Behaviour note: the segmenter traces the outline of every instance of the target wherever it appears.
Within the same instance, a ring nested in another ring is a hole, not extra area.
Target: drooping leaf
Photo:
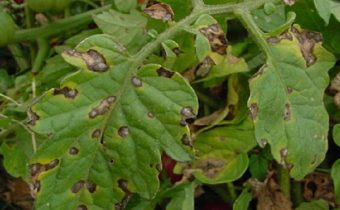
[[[297,208],[295,209],[298,210],[328,210],[329,208],[328,203],[324,200],[314,200],[316,201],[312,201],[307,203],[308,202],[303,203]]]
[[[193,175],[200,181],[204,183],[213,184],[224,183],[233,181],[239,178],[247,169],[249,160],[246,153],[255,146],[256,142],[255,142],[252,123],[247,120],[240,125],[222,127],[218,127],[199,134],[197,138],[194,142],[194,147],[197,151],[197,157],[193,164]]]
[[[35,104],[31,108],[31,121],[32,129],[39,133],[49,135],[48,140],[39,150],[32,160],[31,172],[39,189],[36,202],[36,209],[74,209],[84,207],[91,209],[112,209],[115,205],[119,207],[124,205],[129,198],[131,193],[138,193],[141,197],[149,199],[155,196],[159,186],[158,173],[161,152],[164,151],[177,161],[187,161],[191,159],[189,148],[182,139],[186,139],[190,132],[185,124],[185,120],[193,117],[197,111],[197,100],[195,94],[186,81],[178,74],[154,64],[143,66],[130,59],[123,49],[108,35],[96,35],[81,42],[75,50],[69,50],[63,54],[65,60],[80,68],[78,72],[69,76],[62,82],[61,87],[50,90]]]
[[[140,12],[133,10],[128,14],[124,14],[113,10],[111,10],[94,16],[94,21],[103,32],[110,35],[114,37],[115,41],[121,45],[121,47],[127,49],[131,53],[136,53],[142,46],[148,42],[149,38],[146,32],[147,20]]]
[[[327,71],[334,65],[334,57],[322,47],[320,41],[321,39],[320,34],[313,32],[300,30],[296,26],[280,36],[268,38],[269,48],[270,53],[267,62],[253,77],[250,81],[250,89],[251,93],[248,105],[254,122],[256,139],[260,145],[267,141],[270,144],[273,157],[287,168],[290,169],[290,175],[296,179],[300,179],[313,170],[324,159],[327,148],[328,116],[323,104],[323,97],[324,91],[329,82]]]
[[[333,165],[331,169],[331,175],[333,180],[335,193],[337,202],[340,202],[340,160],[337,160]]]
[[[252,195],[250,191],[249,193],[249,189],[244,189],[237,199],[236,200],[233,205],[233,210],[248,210],[250,202],[252,199]]]

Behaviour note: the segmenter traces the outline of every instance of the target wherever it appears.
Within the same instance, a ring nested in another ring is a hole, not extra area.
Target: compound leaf
[[[177,161],[191,161],[190,147],[182,139],[188,140],[189,130],[185,123],[187,119],[193,118],[197,112],[197,100],[194,92],[187,82],[177,73],[164,69],[160,65],[152,64],[141,66],[132,59],[107,35],[96,35],[83,41],[73,50],[66,51],[63,55],[66,61],[80,68],[77,72],[64,79],[60,87],[49,90],[31,108],[30,112],[32,129],[38,133],[48,135],[48,140],[41,147],[31,161],[31,173],[33,177],[34,185],[38,191],[35,209],[104,209],[123,208],[132,193],[137,193],[142,197],[148,199],[154,197],[159,187],[158,177],[161,151],[164,151]]]

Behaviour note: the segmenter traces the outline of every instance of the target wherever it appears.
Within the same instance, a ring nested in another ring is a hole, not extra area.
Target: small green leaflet
[[[329,207],[327,202],[323,200],[314,200],[316,201],[312,201],[307,203],[308,202],[303,203],[297,208],[295,209],[298,210],[329,210]]]
[[[340,202],[340,175],[339,177],[340,171],[340,159],[338,159],[333,165],[331,169],[331,174],[334,184],[335,193],[337,202]]]
[[[336,145],[338,145],[340,148],[340,124],[336,124],[333,128],[333,133],[332,131],[333,137],[333,139]]]

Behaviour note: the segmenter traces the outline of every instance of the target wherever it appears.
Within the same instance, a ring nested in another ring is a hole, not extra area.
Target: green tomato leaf
[[[309,203],[305,202],[303,203],[297,208],[295,209],[297,210],[328,210],[329,208],[329,206],[327,202],[323,200],[314,200],[316,201],[307,202]]]
[[[211,51],[209,40],[201,33],[197,33],[196,36],[195,46],[196,50],[196,54],[199,61],[202,62],[208,55]]]
[[[94,16],[94,21],[103,32],[112,36],[113,36],[115,41],[127,49],[131,53],[136,53],[143,45],[149,41],[149,37],[146,31],[147,22],[147,18],[145,17],[139,12],[132,10],[130,14],[123,14],[113,10],[108,11]]]
[[[283,165],[290,170],[291,176],[296,179],[301,179],[307,174],[314,170],[317,165],[324,159],[327,148],[328,116],[323,104],[323,99],[324,91],[329,82],[327,71],[334,65],[334,58],[332,54],[327,51],[321,46],[320,39],[320,34],[313,32],[300,30],[296,26],[280,36],[267,39],[270,53],[267,62],[253,77],[250,81],[250,89],[251,93],[248,105],[254,122],[256,139],[261,146],[269,143],[274,158]]]
[[[185,141],[190,134],[185,121],[194,117],[198,108],[196,95],[190,86],[179,74],[163,68],[159,65],[151,64],[142,67],[126,55],[124,50],[107,35],[96,35],[81,42],[76,49],[66,51],[63,55],[66,60],[73,65],[80,67],[79,71],[64,79],[60,87],[49,90],[31,108],[30,112],[32,129],[38,133],[48,135],[48,139],[40,148],[31,161],[31,173],[38,189],[35,209],[74,209],[78,208],[97,209],[123,208],[132,193],[136,193],[144,198],[149,199],[154,197],[159,187],[158,172],[161,152],[164,151],[176,161],[187,161],[191,160],[190,148]]]
[[[199,134],[194,142],[194,147],[197,151],[197,157],[193,163],[193,175],[201,182],[209,184],[216,184],[230,182],[235,180],[242,176],[247,169],[249,160],[248,159],[247,152],[253,148],[256,144],[253,131],[252,123],[247,120],[240,125],[222,127],[218,127],[208,131]]]
[[[333,14],[336,19],[340,22],[340,3],[332,0],[313,0],[314,2],[315,7],[320,16],[324,21],[326,24],[327,25],[328,25],[330,18],[331,15]]]
[[[248,190],[250,189],[244,189],[240,195],[236,200],[233,205],[233,210],[248,210],[250,202],[252,199],[252,195],[250,191]]]
[[[138,3],[137,0],[114,0],[115,5],[118,10],[123,12],[127,12],[131,11],[131,10],[136,8]]]
[[[166,196],[171,198],[171,200],[166,207],[166,210],[194,210],[194,196],[195,192],[196,184],[195,182],[189,182],[191,183],[186,183],[177,185],[175,186],[165,194]]]
[[[336,124],[333,128],[333,139],[336,144],[340,147],[340,124]]]
[[[340,202],[340,160],[337,160],[333,165],[331,169],[331,174],[334,184],[335,193],[337,202]]]

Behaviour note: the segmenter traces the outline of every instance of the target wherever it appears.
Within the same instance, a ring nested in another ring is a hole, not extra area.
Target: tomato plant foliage
[[[224,0],[160,1],[115,0],[109,1],[66,2],[59,8],[37,8],[39,1],[28,1],[23,5],[5,1],[0,21],[9,26],[7,32],[1,32],[0,45],[6,47],[16,67],[0,67],[0,123],[2,143],[0,151],[3,156],[3,167],[13,176],[22,178],[29,183],[35,198],[34,209],[40,210],[79,209],[177,209],[190,210],[214,197],[201,190],[207,187],[221,197],[223,206],[232,206],[236,209],[247,209],[252,205],[251,200],[256,199],[258,208],[268,205],[291,209],[290,182],[298,189],[305,176],[326,166],[333,181],[329,189],[334,196],[325,201],[325,197],[313,197],[313,201],[304,193],[306,202],[301,204],[301,195],[293,194],[293,205],[299,209],[328,209],[328,204],[338,208],[340,196],[339,163],[336,159],[339,148],[329,148],[329,145],[339,145],[340,91],[337,38],[328,39],[332,24],[339,26],[339,3],[332,1],[303,0],[299,2],[272,0],[240,1]],[[11,10],[26,7],[24,24]],[[38,11],[45,19],[30,20],[34,11]],[[315,19],[305,21],[304,12]],[[64,18],[53,16],[64,11]],[[312,15],[304,5],[314,8]],[[234,185],[242,186],[244,190],[235,190]],[[96,23],[94,29],[86,25]],[[25,57],[25,52],[29,52],[31,58]],[[165,160],[171,160],[169,169]]]

